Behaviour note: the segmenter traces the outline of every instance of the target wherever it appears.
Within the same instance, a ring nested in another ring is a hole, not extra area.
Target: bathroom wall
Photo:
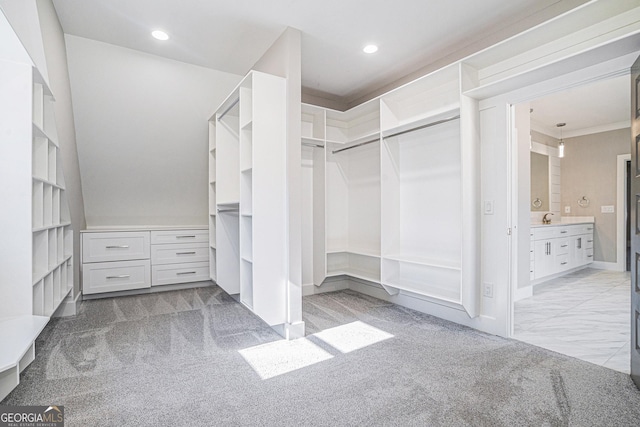
[[[622,189],[617,189],[617,155],[630,153],[630,128],[622,129],[565,139],[565,156],[562,160],[561,174],[562,188],[561,201],[563,216],[595,216],[594,251],[594,260],[603,262],[616,263],[616,213],[601,213],[601,206],[615,206],[617,199],[617,191]],[[577,201],[585,195],[590,201],[589,206],[584,208],[579,206]],[[564,213],[567,205],[570,209],[570,213]]]

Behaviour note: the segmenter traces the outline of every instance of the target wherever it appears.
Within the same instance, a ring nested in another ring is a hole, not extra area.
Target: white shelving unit
[[[73,287],[73,239],[53,107],[54,98],[43,75],[34,65],[4,15],[0,12],[0,31],[3,35],[3,47],[0,59],[0,129],[3,139],[0,149],[0,177],[6,183],[0,215],[0,231],[3,237],[3,243],[0,249],[0,363],[0,401],[19,383],[20,373],[35,359],[35,340]]]
[[[287,253],[286,193],[287,189],[286,166],[286,88],[284,79],[252,70],[222,104],[210,121],[210,215],[212,226],[211,252],[212,266],[211,278],[230,295],[238,295],[239,301],[275,328],[286,323]]]
[[[474,77],[464,66],[458,64],[438,71],[345,112],[340,112],[303,104],[302,129],[302,144],[311,147],[319,153],[313,157],[313,168],[318,170],[318,181],[314,171],[313,254],[314,285],[320,286],[325,278],[343,275],[381,285],[388,293],[410,292],[436,302],[464,310],[473,318],[479,311],[478,191],[478,104],[461,94],[462,82]],[[316,184],[324,176],[323,186]]]

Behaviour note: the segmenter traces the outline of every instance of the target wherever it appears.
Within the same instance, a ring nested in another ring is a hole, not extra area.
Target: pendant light
[[[560,130],[560,140],[558,146],[558,157],[563,159],[564,155],[564,150],[565,146],[564,142],[562,138],[562,127],[566,126],[566,123],[559,123],[556,125]]]

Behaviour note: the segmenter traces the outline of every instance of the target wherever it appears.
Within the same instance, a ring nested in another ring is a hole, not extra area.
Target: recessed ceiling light
[[[378,51],[378,46],[373,44],[369,44],[363,48],[363,52],[370,54],[374,53]]]
[[[168,40],[169,39],[169,35],[163,31],[159,30],[156,30],[151,33],[153,37],[159,40],[164,41]]]

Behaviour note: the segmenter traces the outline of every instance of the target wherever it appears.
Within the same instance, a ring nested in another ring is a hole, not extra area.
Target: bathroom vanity
[[[530,258],[530,277],[532,284],[536,284],[570,271],[583,267],[593,262],[594,224],[592,220],[589,222],[538,224],[531,224]]]

